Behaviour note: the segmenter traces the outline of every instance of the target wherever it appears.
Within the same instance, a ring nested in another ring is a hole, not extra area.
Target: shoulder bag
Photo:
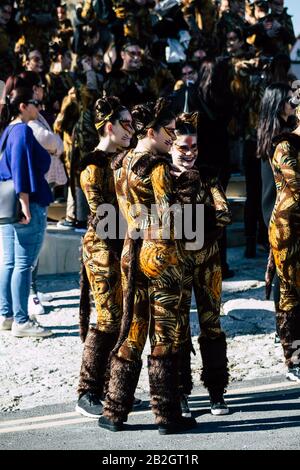
[[[19,221],[21,217],[21,205],[18,197],[15,191],[13,179],[11,179],[4,181],[0,181],[0,225],[7,224],[11,224],[15,223]],[[2,144],[0,152],[0,162],[2,160],[8,137],[12,129],[7,133],[7,134]]]

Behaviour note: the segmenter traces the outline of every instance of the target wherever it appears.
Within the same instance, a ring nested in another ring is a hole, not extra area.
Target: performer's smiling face
[[[194,165],[196,160],[198,151],[197,146],[197,139],[196,135],[179,135],[174,142],[172,146],[171,152],[173,164],[178,168],[183,170],[187,170],[191,169]]]

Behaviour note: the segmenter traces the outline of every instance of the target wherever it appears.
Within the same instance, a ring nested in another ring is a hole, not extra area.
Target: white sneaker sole
[[[53,332],[46,332],[42,334],[37,334],[39,333],[34,334],[29,332],[13,332],[12,330],[12,336],[17,337],[27,337],[44,338],[49,337],[53,335]]]
[[[3,326],[5,327],[1,326],[0,327],[0,331],[11,331],[12,327],[13,326]]]
[[[229,409],[222,409],[220,410],[211,410],[211,414],[216,416],[225,415],[229,414]]]
[[[83,409],[81,408],[77,405],[76,404],[75,411],[77,412],[84,416],[94,419],[96,419],[101,418],[99,417],[103,415],[101,414],[97,415],[89,413]]]
[[[293,374],[287,373],[286,375],[286,379],[290,381],[296,382],[300,382],[300,378],[296,378]]]
[[[53,295],[46,293],[38,293],[37,295],[41,303],[46,302],[52,302],[54,299]]]

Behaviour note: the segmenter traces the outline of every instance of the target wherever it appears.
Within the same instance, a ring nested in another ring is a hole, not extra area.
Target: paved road
[[[242,449],[300,449],[300,384],[292,384],[278,377],[245,382],[239,386],[232,384],[226,398],[231,410],[230,415],[219,417],[212,416],[209,412],[209,404],[204,389],[196,389],[190,400],[191,407],[198,423],[198,428],[187,434],[159,436],[153,421],[153,415],[145,402],[145,408],[130,415],[126,430],[116,434],[99,428],[96,420],[85,418],[77,414],[72,403],[41,407],[18,412],[0,414],[0,449],[28,449],[59,450],[63,449],[100,450],[163,450]]]

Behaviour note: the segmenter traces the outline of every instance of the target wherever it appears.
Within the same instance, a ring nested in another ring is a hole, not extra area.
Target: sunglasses
[[[177,129],[173,128],[170,128],[163,126],[163,128],[167,135],[173,139],[171,140],[175,140],[176,138],[176,134],[175,130]]]
[[[31,104],[37,107],[38,105],[39,107],[40,103],[39,101],[34,99],[31,99],[27,101],[26,104]]]
[[[142,56],[142,55],[141,51],[130,51],[125,49],[125,51],[123,52],[125,52],[132,58],[141,58]]]
[[[33,57],[29,57],[29,61],[31,60],[35,62],[41,62],[43,61],[42,57],[38,56],[31,56]]]

